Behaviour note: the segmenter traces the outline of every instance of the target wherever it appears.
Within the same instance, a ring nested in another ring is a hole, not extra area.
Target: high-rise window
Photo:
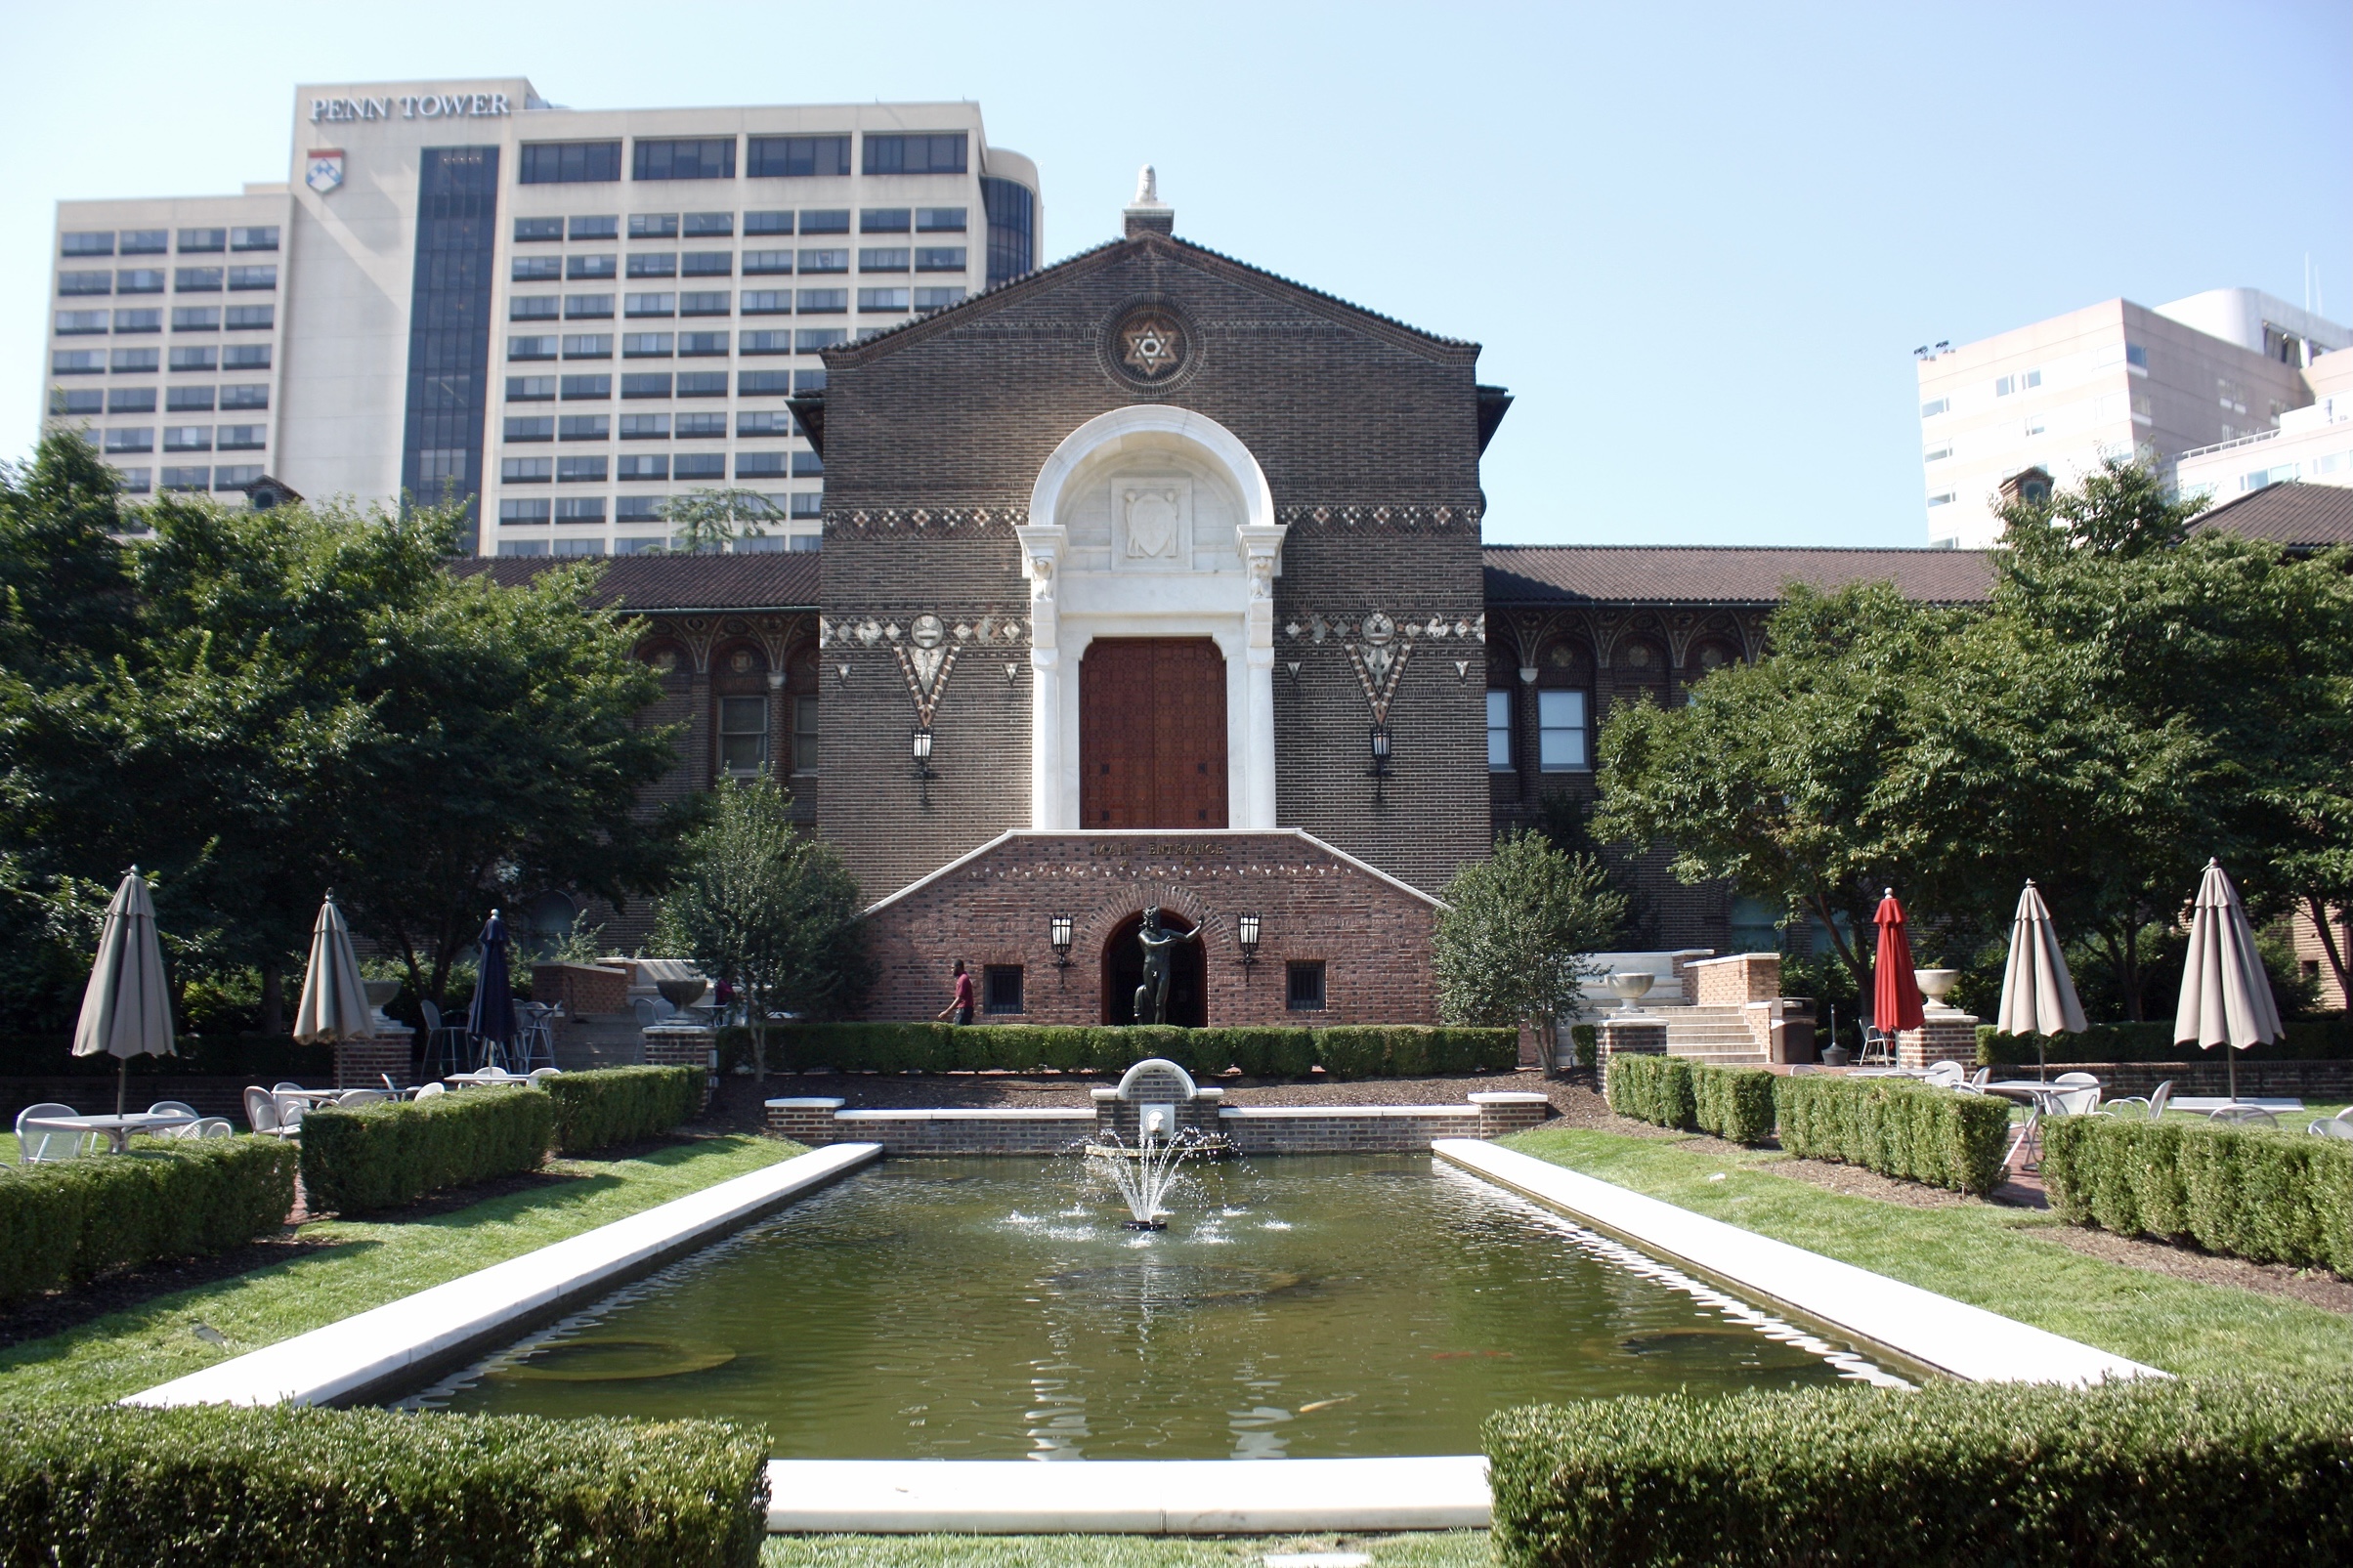
[[[755,178],[847,176],[850,171],[850,137],[843,135],[800,137],[750,137],[749,142],[747,162],[749,175]]]
[[[682,180],[732,179],[736,173],[736,139],[731,136],[722,138],[687,139],[636,139],[633,144],[633,179],[640,181],[678,179]]]
[[[620,143],[617,141],[525,144],[521,148],[521,184],[617,182],[620,177]]]
[[[965,132],[925,134],[867,134],[864,138],[863,173],[868,174],[962,174],[967,170]]]
[[[1539,691],[1539,752],[1541,769],[1548,772],[1584,770],[1588,765],[1587,699],[1584,691]]]
[[[464,546],[470,553],[477,545],[495,249],[499,148],[492,147],[421,148],[403,461],[403,489],[418,501],[463,500],[466,508]]]
[[[770,702],[764,696],[730,697],[719,699],[719,751],[722,771],[737,778],[757,775],[767,763]]]
[[[1511,740],[1511,717],[1512,692],[1507,689],[1491,689],[1485,693],[1485,722],[1487,765],[1491,772],[1510,772],[1513,767]]]
[[[1036,270],[1035,193],[1017,182],[983,175],[980,184],[988,224],[987,281],[991,286]]]

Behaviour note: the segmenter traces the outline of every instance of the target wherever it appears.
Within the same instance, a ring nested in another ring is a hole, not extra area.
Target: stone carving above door
[[[1116,531],[1112,560],[1114,571],[1187,571],[1192,564],[1193,495],[1191,480],[1180,476],[1157,477],[1115,476],[1111,481],[1111,511]]]

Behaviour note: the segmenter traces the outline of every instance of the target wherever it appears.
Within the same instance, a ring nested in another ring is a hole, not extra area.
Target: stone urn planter
[[[708,988],[707,980],[699,977],[661,980],[656,985],[661,996],[682,1015],[700,999]]]
[[[1629,1015],[1639,1012],[1641,1000],[1652,987],[1657,977],[1651,972],[1644,970],[1616,971],[1607,977],[1606,984],[1609,990],[1621,999],[1620,1014]]]
[[[382,1009],[400,993],[402,982],[398,980],[364,980],[364,993],[371,1009],[373,1021],[380,1033],[395,1027]]]
[[[1960,978],[1960,970],[1949,968],[1924,968],[1915,970],[1915,980],[1922,996],[1931,1005],[1943,1005]]]

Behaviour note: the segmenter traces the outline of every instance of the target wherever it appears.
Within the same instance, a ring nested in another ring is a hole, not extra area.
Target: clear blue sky
[[[1481,373],[1519,399],[1485,460],[1489,538],[1517,541],[1913,544],[1923,541],[1912,346],[1973,338],[2119,294],[2149,305],[2215,286],[2254,285],[2300,304],[2309,255],[2332,318],[2353,318],[2353,7],[2332,3],[1651,6],[956,5],[442,4],[51,5],[6,0],[0,144],[10,148],[0,243],[0,454],[28,447],[36,420],[55,199],[204,192],[285,176],[294,83],[526,73],[550,101],[584,107],[973,98],[994,143],[1033,155],[1043,171],[1049,260],[1110,237],[1140,162],[1157,163],[1181,234],[1436,332],[1482,342]]]

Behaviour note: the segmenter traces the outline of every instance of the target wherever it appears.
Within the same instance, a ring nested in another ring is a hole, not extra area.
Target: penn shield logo
[[[322,195],[330,193],[344,183],[344,149],[314,149],[309,153],[306,174],[306,183],[310,189]]]

